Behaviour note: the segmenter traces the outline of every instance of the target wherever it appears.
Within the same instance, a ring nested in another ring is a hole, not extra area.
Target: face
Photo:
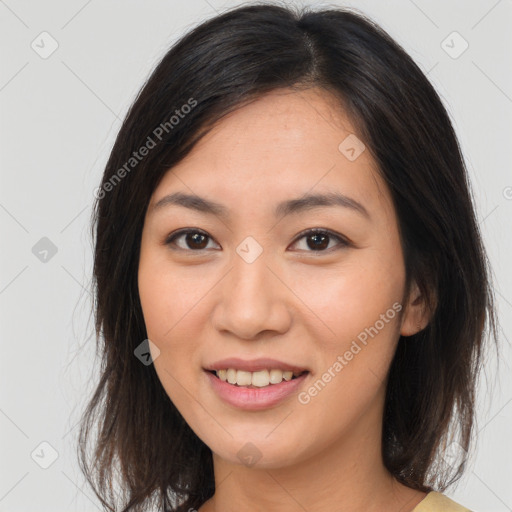
[[[195,433],[223,460],[241,464],[248,454],[262,467],[282,467],[311,458],[356,432],[369,432],[362,422],[369,419],[378,433],[386,376],[400,334],[411,335],[412,323],[418,323],[402,302],[405,294],[405,270],[395,213],[389,193],[368,151],[361,149],[353,126],[334,99],[319,89],[298,92],[277,90],[223,118],[183,161],[168,171],[152,195],[143,227],[138,279],[140,298],[157,374],[168,395]],[[226,376],[239,384],[224,382],[206,369],[230,369]],[[297,378],[275,371],[289,366],[306,373]],[[173,199],[168,196],[176,194],[199,196],[205,202]],[[337,194],[339,201],[313,200],[307,196]],[[240,360],[215,364],[230,357]],[[256,373],[234,372],[242,368]],[[271,376],[276,381],[265,386]]]

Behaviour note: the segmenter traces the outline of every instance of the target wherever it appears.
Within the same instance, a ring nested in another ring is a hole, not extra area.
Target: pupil
[[[205,244],[206,236],[199,233],[196,233],[192,234],[188,234],[187,237],[187,244],[191,239],[193,243],[192,245],[196,248],[203,249],[207,244],[206,242]]]
[[[322,234],[315,234],[309,236],[308,239],[309,240],[315,239],[315,243],[312,245],[308,244],[309,247],[313,249],[325,249],[328,245],[328,239],[329,239],[328,235]],[[316,243],[319,242],[321,243]]]

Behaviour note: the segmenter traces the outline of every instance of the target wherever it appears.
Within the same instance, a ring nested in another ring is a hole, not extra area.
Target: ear
[[[408,303],[406,304],[405,311],[402,317],[402,323],[400,333],[403,336],[411,336],[423,330],[428,324],[430,320],[430,314],[428,310],[425,298],[421,293],[415,281],[414,280]]]

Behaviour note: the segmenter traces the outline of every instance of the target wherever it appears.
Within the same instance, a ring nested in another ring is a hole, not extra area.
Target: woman
[[[96,328],[103,360],[101,379],[83,419],[80,456],[84,472],[107,510],[198,510],[202,512],[238,510],[325,511],[467,511],[441,493],[462,474],[473,432],[474,394],[488,324],[496,338],[496,325],[487,259],[478,230],[463,158],[446,110],[430,83],[402,48],[368,18],[348,9],[297,12],[290,8],[267,4],[236,8],[198,26],[170,49],[140,92],[120,130],[96,196],[95,237]],[[96,420],[99,430],[90,462],[86,451]]]

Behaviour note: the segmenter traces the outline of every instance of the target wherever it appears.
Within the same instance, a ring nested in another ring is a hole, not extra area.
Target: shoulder
[[[443,494],[433,491],[428,493],[426,497],[414,508],[412,512],[471,512],[470,510],[458,504]]]

